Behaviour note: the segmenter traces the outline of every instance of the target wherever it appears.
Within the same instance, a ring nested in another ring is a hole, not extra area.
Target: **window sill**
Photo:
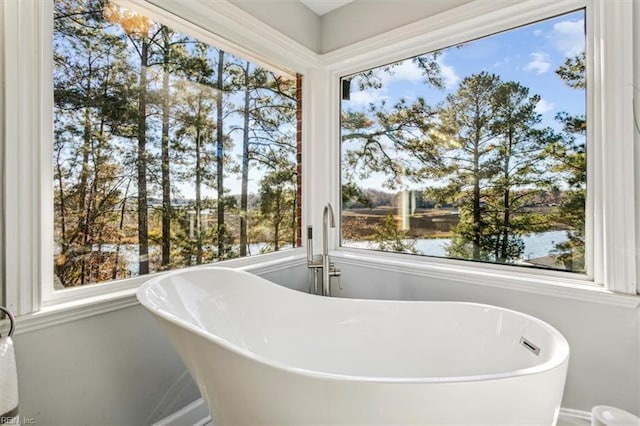
[[[393,253],[374,252],[361,249],[342,248],[331,253],[332,259],[337,263],[364,267],[450,281],[455,281],[485,286],[495,287],[593,303],[597,303],[632,309],[636,309],[640,304],[640,297],[636,296],[613,292],[583,279],[567,277],[567,273],[561,273],[545,276],[527,271],[512,271],[507,267],[491,267],[495,265],[477,265],[469,266],[464,262],[445,259],[432,259]]]
[[[16,325],[15,334],[18,335],[97,315],[114,311],[138,305],[136,294],[137,289],[143,282],[166,272],[162,272],[142,277],[138,277],[121,282],[98,284],[85,288],[78,288],[62,290],[55,293],[59,298],[50,300],[37,312],[16,317]],[[301,248],[287,251],[224,261],[219,263],[199,266],[193,268],[213,266],[236,268],[259,274],[266,273],[294,266],[305,263],[304,252]],[[8,320],[2,320],[0,324],[0,334],[5,335],[9,330]]]
[[[141,284],[151,279],[169,271],[164,271],[122,280],[99,283],[85,286],[56,290],[43,296],[42,309],[53,308],[66,305],[75,301],[84,301],[94,298],[109,298],[110,295],[137,289]],[[252,268],[256,265],[265,265],[273,263],[278,264],[284,259],[304,253],[303,249],[299,248],[280,252],[249,256],[242,258],[233,259],[211,264],[201,265],[206,266],[216,265],[222,267],[241,268]],[[199,266],[195,266],[191,268],[196,268]]]

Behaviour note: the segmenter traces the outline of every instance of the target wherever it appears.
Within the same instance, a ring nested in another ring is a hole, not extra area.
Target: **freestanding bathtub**
[[[170,273],[151,280],[139,288],[137,296],[141,303],[159,318],[209,406],[215,426],[297,425],[551,425],[557,421],[569,357],[569,347],[563,336],[548,324],[530,316],[493,306],[451,302],[393,301],[328,298],[291,290],[246,272],[215,267]]]

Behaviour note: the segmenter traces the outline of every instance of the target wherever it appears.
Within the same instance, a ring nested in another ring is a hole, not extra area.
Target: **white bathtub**
[[[237,270],[213,267],[171,273],[148,281],[137,291],[139,301],[160,319],[211,409],[215,425],[441,425],[450,424],[473,425],[549,425],[557,422],[569,355],[568,343],[558,331],[538,319],[516,312],[486,305],[450,302],[386,301],[330,298],[310,295],[285,288],[254,275]]]

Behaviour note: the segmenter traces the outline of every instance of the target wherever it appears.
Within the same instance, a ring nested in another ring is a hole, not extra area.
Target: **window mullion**
[[[42,87],[39,71],[41,63],[39,44],[42,29],[40,19],[42,12],[49,4],[45,2],[5,2],[5,53],[5,64],[4,73],[6,85],[5,98],[5,170],[4,192],[5,214],[5,273],[6,305],[18,315],[38,311],[40,304],[41,261],[40,243],[41,200],[39,190],[43,178],[39,148],[41,127],[39,120],[42,104],[40,95]]]
[[[593,76],[595,141],[599,148],[595,155],[597,188],[600,192],[596,201],[601,205],[595,207],[595,215],[602,213],[595,226],[602,226],[602,245],[600,252],[602,259],[602,280],[607,288],[612,291],[636,294],[635,223],[635,192],[633,129],[633,118],[631,114],[632,96],[633,58],[631,45],[632,41],[632,3],[598,0],[593,3],[596,18],[593,31],[595,67]],[[593,242],[598,243],[598,238]]]

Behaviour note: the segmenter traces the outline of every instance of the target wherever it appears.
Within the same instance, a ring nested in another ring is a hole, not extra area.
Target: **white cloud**
[[[540,114],[543,114],[547,112],[551,111],[555,108],[555,104],[547,101],[545,99],[541,98],[539,102],[537,104],[534,111]]]
[[[382,87],[377,89],[366,89],[362,91],[357,91],[357,86],[352,83],[352,90],[350,96],[350,105],[367,106],[370,104],[377,104],[383,101],[388,101],[391,97],[387,94],[388,89],[387,85],[391,82],[395,82],[400,81],[412,83],[420,83],[424,81],[425,77],[421,68],[410,58],[391,68],[390,72],[379,72],[378,77]],[[437,62],[440,67],[441,74],[445,88],[451,88],[457,85],[460,80],[453,66],[446,64],[444,60],[445,54],[437,58]]]
[[[422,70],[411,60],[405,60],[397,67],[393,69],[394,74],[391,78],[398,80],[404,80],[412,82],[418,82],[423,78],[422,74]]]
[[[567,56],[574,56],[582,52],[585,48],[584,20],[578,20],[576,21],[562,21],[555,24],[550,35],[550,39],[556,48]]]
[[[388,99],[388,96],[383,95],[379,90],[372,89],[362,91],[352,92],[351,91],[349,103],[351,105],[360,105],[367,106],[372,103],[376,104],[380,102]]]
[[[543,52],[535,52],[529,55],[533,58],[526,66],[525,69],[527,71],[536,71],[536,74],[542,74],[546,72],[550,69],[551,65],[550,59],[548,54]]]
[[[383,86],[390,82],[397,81],[420,82],[422,78],[422,71],[411,59],[407,59],[396,66],[392,67],[389,72],[380,72],[379,77]]]
[[[537,29],[533,31],[534,36],[540,37],[539,36],[543,35],[543,31],[539,29]]]
[[[438,62],[439,63],[444,84],[446,88],[452,88],[458,83],[460,79],[455,70],[453,66],[445,64],[442,60],[439,59]]]
[[[424,81],[425,77],[421,68],[413,60],[408,59],[391,69],[391,73],[384,73],[380,76],[382,84],[384,85],[392,81],[405,81],[415,83]],[[445,63],[444,59],[446,55],[439,56],[436,61],[440,67],[441,73],[445,87],[450,88],[456,85],[460,79],[452,66]]]

